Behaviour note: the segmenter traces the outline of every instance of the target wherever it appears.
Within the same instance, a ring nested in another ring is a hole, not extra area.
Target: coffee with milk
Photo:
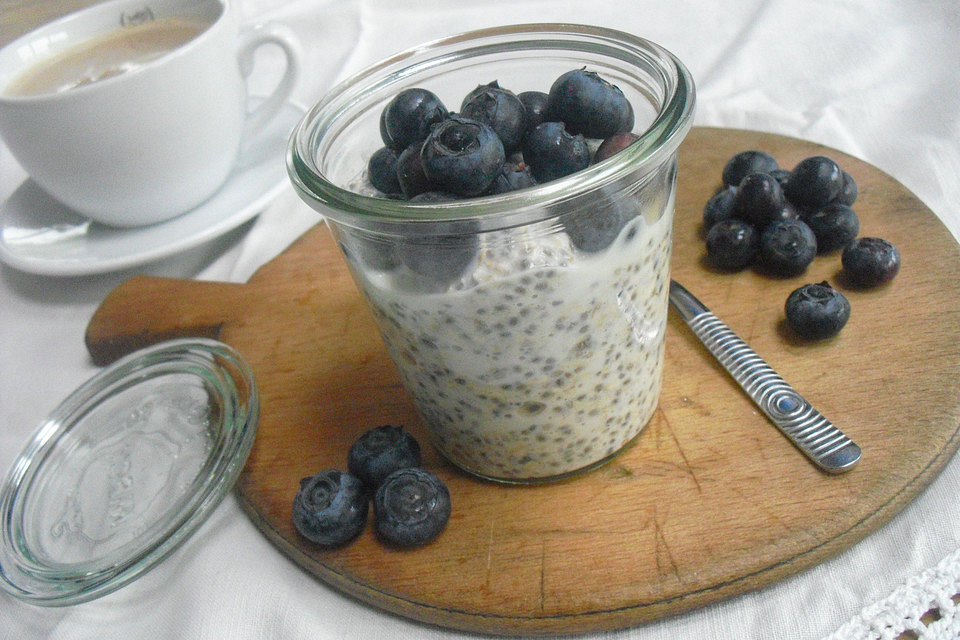
[[[0,138],[35,184],[66,207],[101,224],[117,227],[136,227],[158,223],[192,211],[223,186],[233,170],[242,145],[275,120],[285,105],[298,77],[300,55],[296,37],[285,26],[268,22],[245,25],[232,0],[106,0],[56,19],[0,47]],[[252,100],[248,94],[248,78],[255,65],[255,53],[265,46],[279,47],[286,63],[271,94]]]
[[[27,69],[11,81],[3,93],[10,96],[30,96],[61,92],[88,85],[135,69],[189,42],[209,26],[206,22],[187,18],[172,17],[152,20],[140,24],[120,27],[76,45]]]

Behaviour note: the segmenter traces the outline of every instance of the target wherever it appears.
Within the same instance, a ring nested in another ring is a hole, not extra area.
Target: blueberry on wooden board
[[[828,204],[838,198],[843,188],[843,172],[834,160],[824,156],[813,156],[804,159],[794,167],[787,181],[785,194],[789,200],[802,209],[816,210]]]
[[[736,154],[729,159],[722,170],[722,179],[725,186],[737,186],[748,173],[771,173],[779,168],[777,161],[769,153],[758,150],[746,150]]]
[[[804,272],[816,255],[817,249],[816,239],[811,229],[802,220],[782,220],[768,225],[761,234],[759,252],[760,263],[773,274],[781,276],[793,276]]]
[[[326,547],[340,546],[356,537],[362,529],[368,517],[368,498],[361,480],[349,473],[335,469],[328,469],[301,480],[299,490],[294,499],[292,511],[293,522],[297,530],[306,538],[319,545]]]
[[[841,191],[837,199],[837,201],[848,206],[852,206],[858,197],[858,186],[854,178],[844,170],[841,169],[842,175],[842,184]]]
[[[757,255],[759,244],[759,235],[753,226],[743,221],[733,218],[728,218],[719,221],[712,226],[707,233],[706,246],[709,259],[718,267],[725,270],[734,271],[744,269],[753,263]]]
[[[446,527],[451,511],[451,503],[449,491],[441,479],[434,474],[421,468],[413,467],[395,471],[383,481],[375,493],[373,504],[376,530],[385,541],[403,547],[423,545],[437,537]]]
[[[798,335],[806,339],[819,340],[834,336],[844,327],[850,317],[851,307],[846,297],[825,281],[818,284],[806,284],[796,289],[789,295],[785,304],[785,313],[788,324]]]
[[[782,168],[778,168],[768,172],[772,176],[777,180],[781,187],[781,188],[785,190],[790,175],[790,171]]]
[[[872,287],[888,282],[894,278],[899,271],[901,263],[900,253],[892,243],[884,239],[873,237],[864,237],[856,239],[846,246],[842,254],[841,259],[845,276],[852,284],[863,287]]]
[[[770,223],[783,218],[786,203],[780,183],[772,176],[766,173],[750,172],[738,184],[733,204],[732,215],[752,224],[759,229],[763,229]]]
[[[733,213],[733,206],[736,193],[738,187],[733,186],[729,186],[721,189],[709,198],[703,209],[703,220],[705,228],[709,230],[713,225],[722,220],[732,217]]]
[[[413,436],[401,426],[388,424],[376,427],[365,432],[353,442],[348,452],[348,468],[351,474],[361,479],[369,491],[373,492],[385,478],[393,472],[403,468],[419,466],[421,462],[421,453],[419,444]]]
[[[807,216],[805,220],[817,239],[818,253],[826,253],[842,249],[855,239],[859,232],[860,226],[859,218],[852,208],[837,201],[829,204]]]

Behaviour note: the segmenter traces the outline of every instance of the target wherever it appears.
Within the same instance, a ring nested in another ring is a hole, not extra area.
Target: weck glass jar
[[[322,214],[376,320],[389,353],[439,452],[456,465],[483,478],[512,482],[543,482],[593,467],[612,457],[639,434],[656,410],[662,375],[678,145],[691,127],[695,85],[682,63],[660,46],[630,34],[590,26],[538,24],[494,28],[448,38],[401,53],[343,82],[311,109],[293,133],[287,168],[299,196]],[[509,193],[430,203],[415,203],[385,197],[370,186],[365,173],[370,156],[381,147],[380,118],[385,105],[401,90],[413,87],[430,89],[454,112],[471,89],[494,81],[513,92],[546,91],[560,74],[584,67],[619,87],[633,106],[637,141],[617,154],[566,177]]]

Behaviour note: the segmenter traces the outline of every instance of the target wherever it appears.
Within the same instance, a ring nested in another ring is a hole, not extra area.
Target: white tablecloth
[[[566,21],[615,27],[652,39],[676,53],[692,71],[698,90],[697,124],[765,130],[825,143],[880,167],[914,192],[960,237],[960,5],[957,1],[753,0],[725,3],[690,0],[652,1],[420,0],[416,3],[370,0],[236,0],[246,20],[285,21],[301,38],[307,62],[295,99],[311,105],[338,79],[400,49],[455,32],[517,22]],[[229,496],[189,542],[156,569],[122,590],[91,603],[60,609],[35,608],[0,593],[0,638],[156,638],[307,639],[376,638],[388,640],[459,638],[465,635],[400,619],[347,598],[308,575],[271,546]],[[877,532],[829,561],[771,586],[673,618],[598,636],[607,639],[716,638],[825,638],[846,624],[836,637],[868,637],[860,615],[876,620],[874,637],[895,637],[894,630],[879,631],[898,606],[924,607],[924,589],[937,591],[951,630],[941,637],[960,636],[948,596],[960,590],[960,459],[955,459],[921,496]],[[51,278],[0,268],[0,469],[7,469],[42,419],[68,392],[95,372],[82,343],[85,324],[108,290],[136,272],[241,282],[319,219],[288,189],[253,222],[209,245],[139,269],[95,277]],[[9,195],[25,176],[5,149],[0,148],[0,199]],[[279,59],[266,52],[253,78],[254,90],[264,92]]]

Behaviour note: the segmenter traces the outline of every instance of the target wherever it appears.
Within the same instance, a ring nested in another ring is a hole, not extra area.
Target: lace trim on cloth
[[[825,640],[957,640],[960,636],[960,548],[945,558],[935,567],[914,575],[885,599],[864,608],[861,613],[838,629]]]

